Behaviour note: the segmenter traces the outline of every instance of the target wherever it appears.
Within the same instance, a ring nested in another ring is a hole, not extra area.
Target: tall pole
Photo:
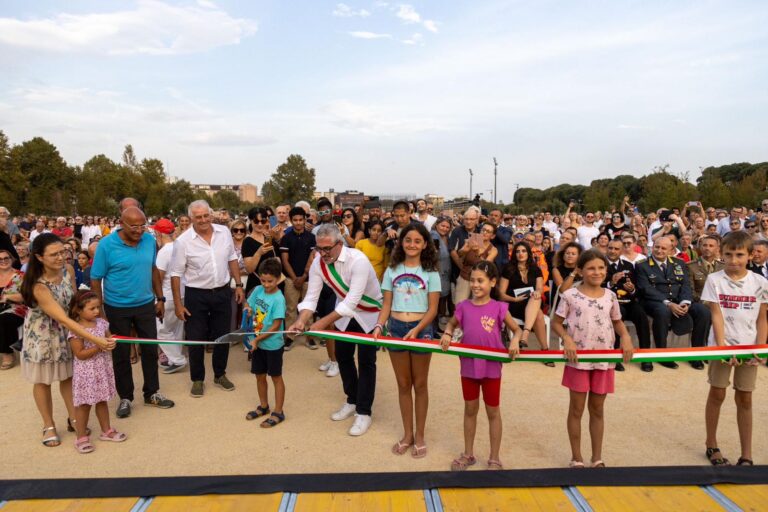
[[[494,183],[493,196],[494,204],[497,204],[497,161],[495,157],[493,158],[494,164]]]
[[[470,183],[469,198],[471,202],[473,196],[472,193],[473,192],[472,189],[473,172],[471,168],[469,170],[470,179]]]

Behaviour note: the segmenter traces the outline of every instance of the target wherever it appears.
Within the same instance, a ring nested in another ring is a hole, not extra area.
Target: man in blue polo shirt
[[[163,318],[165,298],[162,294],[162,286],[155,263],[157,250],[154,238],[145,232],[146,218],[143,212],[135,206],[129,206],[121,213],[121,227],[101,240],[98,245],[91,269],[91,289],[101,298],[112,334],[130,336],[132,327],[140,338],[157,339],[155,316]],[[121,400],[116,413],[118,418],[125,418],[131,414],[131,403],[134,397],[134,387],[130,357],[130,344],[118,343],[112,354],[116,388]],[[159,393],[158,360],[157,345],[142,345],[141,350],[141,360],[144,383],[143,392],[145,405],[166,408],[173,407],[174,403]]]

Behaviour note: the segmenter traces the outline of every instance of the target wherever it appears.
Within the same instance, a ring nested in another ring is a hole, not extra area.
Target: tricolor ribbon
[[[444,351],[437,340],[405,340],[380,335],[375,341],[373,335],[331,331],[305,331],[305,335],[317,338],[368,345],[409,349],[422,352],[444,353],[452,355],[503,362],[512,362],[507,350],[483,347],[466,343],[451,343],[448,349]],[[768,345],[742,345],[736,346],[697,347],[668,349],[638,349],[633,352],[632,363],[650,362],[724,360],[734,358],[741,360],[748,360],[754,357],[768,358]],[[519,353],[515,361],[544,362],[568,362],[563,351],[544,350],[526,350]],[[577,352],[579,362],[609,362],[614,363],[623,361],[622,350],[582,350]],[[210,341],[154,340],[117,336],[112,336],[120,343],[200,345],[216,344]],[[249,336],[261,334],[260,333],[236,333],[245,339]],[[286,333],[288,331],[280,331],[274,334]]]

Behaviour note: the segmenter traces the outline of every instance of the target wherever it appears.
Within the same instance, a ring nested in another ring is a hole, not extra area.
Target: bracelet
[[[383,325],[380,323],[376,323],[374,326],[374,331],[376,328],[380,328],[378,329],[383,330]]]
[[[453,332],[447,333],[449,332],[444,332],[442,336],[446,336],[447,335],[452,337],[453,336]]]

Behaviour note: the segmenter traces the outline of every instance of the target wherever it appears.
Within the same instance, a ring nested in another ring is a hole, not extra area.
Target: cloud
[[[424,20],[423,25],[427,30],[431,32],[436,33],[438,32],[437,24],[435,21],[431,20]]]
[[[377,33],[365,31],[353,31],[348,33],[351,36],[356,38],[367,39],[371,40],[374,39],[391,39],[391,34],[381,33]]]
[[[343,3],[338,3],[335,8],[333,12],[333,16],[340,17],[366,17],[370,16],[370,12],[364,9],[360,9],[356,11],[349,6]]]
[[[0,45],[12,46],[55,53],[74,52],[113,55],[170,55],[195,53],[222,46],[237,44],[243,39],[255,33],[257,29],[256,21],[232,17],[209,0],[198,0],[196,5],[172,5],[159,0],[139,0],[134,9],[104,13],[76,14],[63,13],[44,19],[21,20],[14,18],[0,18]]]
[[[399,18],[405,23],[409,24],[418,23],[421,21],[421,17],[418,12],[416,12],[412,5],[404,4],[400,4],[396,16]]]
[[[331,116],[333,124],[346,129],[351,129],[366,134],[391,136],[422,132],[448,130],[447,126],[432,119],[411,117],[407,114],[396,112],[394,108],[360,104],[345,100],[335,100],[324,106],[321,110]]]
[[[253,134],[249,133],[224,133],[218,132],[214,133],[206,132],[202,132],[178,141],[186,145],[221,146],[225,146],[229,147],[236,146],[262,146],[276,143],[277,139],[271,136]]]
[[[401,41],[404,44],[408,45],[412,45],[423,44],[423,36],[419,33],[414,33],[409,39],[405,39]]]

